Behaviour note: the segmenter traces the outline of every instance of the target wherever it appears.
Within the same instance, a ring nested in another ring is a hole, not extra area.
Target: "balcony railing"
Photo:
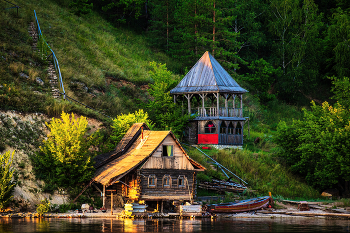
[[[219,108],[219,112],[218,109],[215,107],[207,107],[203,108],[200,107],[192,109],[192,113],[194,114],[198,114],[199,117],[219,117],[217,116],[224,117],[243,117],[242,109],[240,108]]]

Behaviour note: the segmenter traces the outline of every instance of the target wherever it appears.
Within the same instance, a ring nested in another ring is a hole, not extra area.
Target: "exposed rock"
[[[41,85],[43,86],[44,84],[43,80],[39,77],[36,77],[36,82]]]
[[[26,74],[22,72],[21,73],[20,71],[19,76],[22,77],[29,79],[29,76]]]

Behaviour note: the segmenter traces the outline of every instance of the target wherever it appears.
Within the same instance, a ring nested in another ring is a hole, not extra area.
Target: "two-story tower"
[[[197,114],[196,118],[190,122],[185,136],[188,141],[193,144],[239,145],[243,145],[243,127],[246,119],[243,116],[243,111],[242,94],[248,91],[238,85],[238,84],[208,51],[207,51],[185,76],[175,88],[169,92],[174,96],[174,101],[182,99],[185,105],[187,104],[188,114]]]

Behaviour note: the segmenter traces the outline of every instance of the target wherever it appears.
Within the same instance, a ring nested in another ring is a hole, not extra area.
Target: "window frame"
[[[186,180],[187,180],[185,175],[179,175],[178,179],[177,180],[177,184],[178,188],[186,188]],[[180,180],[183,180],[183,185],[180,185]]]
[[[157,186],[157,178],[155,174],[152,174],[148,176],[148,188],[156,188]],[[154,184],[152,184],[150,183],[152,179],[153,181],[154,179]]]
[[[162,145],[162,157],[168,157],[174,157],[174,145]],[[168,150],[166,149],[170,146],[171,148],[171,155],[169,156],[168,154]],[[165,154],[166,151],[166,156]]]
[[[171,188],[172,186],[172,179],[170,175],[164,175],[162,180],[162,184],[163,188]],[[165,184],[165,180],[169,180],[169,184],[167,185]]]

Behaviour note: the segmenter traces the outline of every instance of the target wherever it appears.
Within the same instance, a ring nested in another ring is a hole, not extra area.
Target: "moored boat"
[[[219,204],[215,204],[208,206],[208,211],[212,213],[231,213],[244,212],[253,210],[257,210],[262,208],[266,208],[269,204],[273,206],[273,199],[269,196],[263,196],[265,197],[261,197],[244,200],[237,202],[225,203]]]

